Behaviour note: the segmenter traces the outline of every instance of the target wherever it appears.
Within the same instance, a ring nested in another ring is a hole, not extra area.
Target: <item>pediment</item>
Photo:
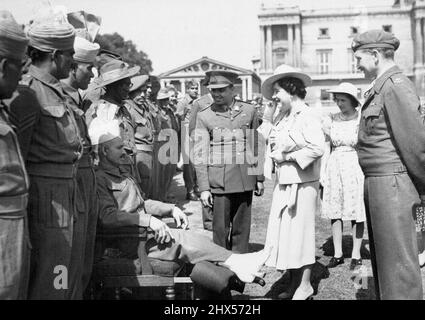
[[[207,71],[221,70],[231,71],[239,74],[251,74],[252,71],[237,67],[205,57],[200,59],[193,62],[180,67],[161,74],[159,78],[198,77],[203,77]]]

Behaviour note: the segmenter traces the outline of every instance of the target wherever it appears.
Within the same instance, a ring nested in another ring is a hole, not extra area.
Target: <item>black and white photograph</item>
[[[162,301],[149,307],[166,319],[234,316],[260,318],[275,314],[266,307],[284,300],[424,300],[425,269],[425,0],[359,0],[355,1],[272,0],[0,0],[0,300]]]

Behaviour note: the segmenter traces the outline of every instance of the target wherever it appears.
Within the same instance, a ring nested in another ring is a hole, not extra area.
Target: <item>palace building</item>
[[[331,4],[320,1],[285,1],[271,0],[263,3],[258,16],[260,32],[260,55],[252,60],[253,66],[263,80],[272,74],[274,69],[279,65],[285,63],[299,68],[311,76],[313,80],[313,86],[308,89],[307,102],[311,104],[327,105],[332,104],[330,95],[326,91],[345,81],[351,82],[359,88],[359,98],[363,98],[363,93],[370,84],[370,80],[364,78],[364,74],[356,69],[356,62],[351,47],[353,36],[370,29],[382,29],[394,33],[400,40],[401,44],[396,53],[396,62],[417,87],[419,95],[425,96],[425,84],[424,75],[425,71],[424,50],[425,46],[424,35],[425,1],[397,0],[373,0],[356,2],[341,0]]]
[[[251,100],[254,95],[258,95],[261,91],[261,78],[253,71],[241,68],[206,57],[203,57],[197,60],[159,75],[161,86],[172,85],[183,94],[185,94],[186,88],[186,83],[191,80],[196,80],[199,84],[199,91],[201,95],[206,94],[208,91],[206,87],[200,85],[200,81],[204,78],[207,71],[218,70],[225,70],[237,73],[239,77],[235,85],[235,92],[243,101]]]

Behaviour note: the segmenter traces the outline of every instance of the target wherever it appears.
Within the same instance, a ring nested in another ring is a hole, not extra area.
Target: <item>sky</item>
[[[304,9],[314,9],[369,5],[380,5],[391,4],[393,0],[357,0],[354,5],[352,0],[325,1],[321,0],[301,0],[297,1],[279,0],[1,0],[1,8],[11,11],[17,21],[23,24],[27,23],[34,15],[38,8],[48,1],[53,5],[65,6],[70,12],[82,10],[102,17],[102,25],[99,33],[109,33],[118,32],[127,40],[132,40],[139,50],[143,50],[149,57],[153,64],[153,74],[158,74],[175,68],[205,56],[246,69],[252,69],[251,59],[255,56],[259,56],[260,46],[258,19],[258,14],[263,3],[268,6],[278,3],[282,3],[289,6],[299,6]]]

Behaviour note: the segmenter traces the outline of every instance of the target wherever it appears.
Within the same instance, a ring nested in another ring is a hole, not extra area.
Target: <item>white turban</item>
[[[75,54],[74,52],[73,59],[77,62],[85,63],[89,64],[94,64],[95,60],[100,48],[99,44],[95,43],[93,43],[81,37],[77,36],[75,39],[74,44],[74,48]]]
[[[118,137],[121,137],[120,132],[120,126],[118,120],[109,120],[105,121],[105,120],[98,118],[94,118],[90,124],[88,131],[91,141],[93,145],[98,145],[112,140]]]

